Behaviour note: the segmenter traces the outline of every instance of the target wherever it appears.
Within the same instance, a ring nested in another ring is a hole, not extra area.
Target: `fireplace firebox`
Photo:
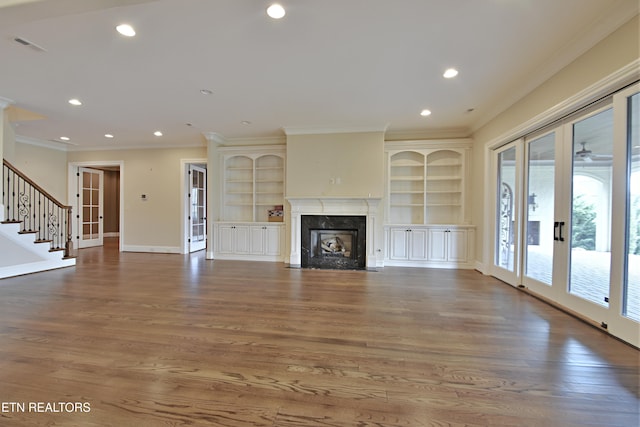
[[[306,268],[331,269],[366,269],[366,216],[338,216],[316,215],[301,215],[301,267]]]

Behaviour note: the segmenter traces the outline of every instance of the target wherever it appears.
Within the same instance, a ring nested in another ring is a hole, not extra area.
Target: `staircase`
[[[76,265],[75,257],[71,255],[72,246],[71,237],[71,207],[63,205],[4,159],[3,162],[2,190],[3,194],[0,216],[0,279],[20,275]]]

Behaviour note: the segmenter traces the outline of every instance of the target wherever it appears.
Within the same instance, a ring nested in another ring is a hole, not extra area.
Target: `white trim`
[[[200,158],[198,159],[180,159],[180,201],[181,205],[180,214],[180,222],[182,231],[181,236],[181,253],[185,254],[189,253],[189,247],[188,240],[186,236],[189,235],[189,223],[188,219],[189,211],[188,203],[186,203],[187,191],[188,184],[186,178],[188,171],[188,164],[204,164],[208,174],[208,158]],[[209,195],[207,189],[207,206],[209,202]],[[208,236],[208,229],[206,229],[206,232]],[[208,216],[207,218],[207,224],[208,222]]]
[[[0,110],[3,110],[9,106],[15,103],[16,102],[8,98],[2,97],[0,95]]]
[[[122,245],[122,252],[132,252],[155,253],[180,254],[182,254],[180,247],[164,246],[154,246],[132,245]]]
[[[638,14],[638,5],[624,0],[620,0],[609,8],[610,12],[596,21],[586,26],[567,43],[557,48],[556,52],[552,55],[540,66],[529,72],[526,79],[518,79],[514,86],[505,92],[506,96],[500,101],[496,103],[479,118],[471,127],[471,131],[475,132],[531,92],[596,45]],[[522,85],[522,80],[526,80],[528,84]]]
[[[67,152],[70,148],[68,144],[61,142],[51,140],[47,140],[47,141],[35,138],[18,135],[16,135],[15,140],[17,143],[21,143],[55,150]]]
[[[119,237],[120,233],[118,232],[105,232],[104,234],[103,232],[103,237],[107,238],[118,237]]]
[[[73,212],[78,212],[77,199],[74,195],[78,192],[76,174],[73,168],[84,167],[119,166],[120,182],[119,196],[120,200],[119,225],[119,251],[123,252],[124,242],[126,235],[124,229],[124,209],[125,203],[124,199],[125,171],[124,160],[104,160],[102,161],[94,161],[72,162],[68,162],[68,196],[71,200],[67,200],[67,204],[73,207],[72,215],[76,216]],[[77,225],[77,221],[72,221],[72,241],[77,244],[77,239],[75,238],[78,234]]]
[[[385,132],[389,125],[388,122],[384,124],[368,125],[342,126],[330,127],[302,127],[290,126],[281,128],[287,136],[296,135],[304,135],[327,134],[357,133],[380,132]]]
[[[485,147],[491,150],[505,144],[522,137],[570,114],[640,79],[640,59],[637,59],[606,77],[520,125],[485,143]]]
[[[291,241],[289,257],[285,253],[285,259],[289,258],[289,264],[294,267],[299,267],[301,263],[301,215],[345,215],[366,216],[366,269],[374,269],[384,265],[383,252],[383,242],[379,235],[378,209],[382,198],[355,196],[341,196],[339,197],[286,197],[291,207],[290,235]]]

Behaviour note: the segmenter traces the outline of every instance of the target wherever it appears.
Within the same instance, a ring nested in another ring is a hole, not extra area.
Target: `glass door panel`
[[[514,232],[515,210],[515,159],[516,149],[513,147],[498,155],[498,218],[496,242],[496,265],[501,267],[510,271],[514,271]]]
[[[189,217],[190,221],[190,252],[205,249],[206,245],[206,169],[193,165],[189,165],[190,185],[189,191],[190,211]]]
[[[611,265],[611,231],[613,143],[613,110],[609,108],[573,124],[572,141],[573,153],[571,215],[571,227],[569,236],[561,223],[558,232],[560,238],[571,239],[569,290],[570,294],[608,308],[609,289]]]
[[[524,272],[526,277],[531,278],[545,285],[551,286],[554,260],[554,215],[556,152],[556,136],[554,132],[528,142],[528,173],[526,198],[524,211],[526,218],[525,226],[526,230]]]
[[[623,316],[640,323],[640,92],[636,94],[628,98],[627,151],[628,155],[627,177],[628,189],[626,233],[626,271],[623,290]]]
[[[517,240],[517,228],[518,202],[519,198],[518,194],[516,162],[518,151],[515,143],[502,149],[496,153],[497,169],[496,204],[495,244],[494,265],[500,270],[508,272],[507,277],[501,277],[499,271],[495,276],[508,282],[515,280],[516,266],[516,255],[515,251]]]
[[[78,248],[84,248],[103,245],[103,171],[87,168],[79,168],[78,174],[79,182],[79,221],[80,223]]]

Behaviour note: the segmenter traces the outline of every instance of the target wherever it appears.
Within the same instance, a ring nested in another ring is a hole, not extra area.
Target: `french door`
[[[189,164],[189,191],[188,195],[189,201],[189,251],[193,252],[205,249],[206,245],[206,213],[207,209],[206,204],[206,169],[192,164]]]
[[[639,272],[640,250],[640,185],[634,182],[640,181],[638,127],[640,87],[636,85],[606,101],[550,127],[494,151],[496,202],[493,275],[515,286],[523,286],[608,328],[611,333],[637,346],[640,342],[640,296]]]
[[[78,191],[77,195],[78,201],[78,248],[84,248],[103,245],[103,171],[79,166],[77,175],[78,181],[77,187]]]

